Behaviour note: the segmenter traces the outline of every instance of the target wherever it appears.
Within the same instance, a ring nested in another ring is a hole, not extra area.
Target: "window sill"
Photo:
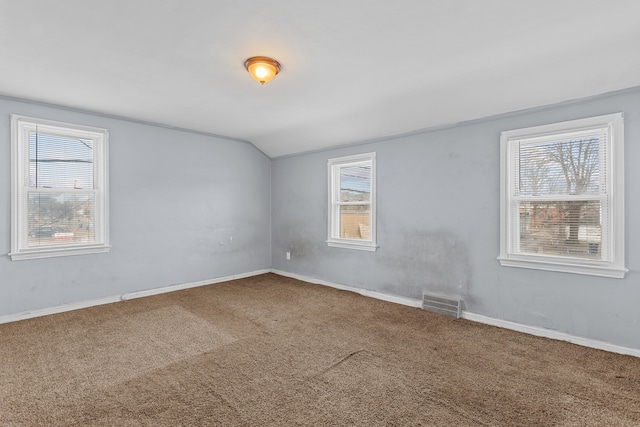
[[[597,276],[613,278],[624,278],[625,274],[629,270],[622,267],[614,266],[605,262],[601,262],[581,263],[579,264],[549,257],[542,257],[538,259],[531,257],[526,259],[520,258],[512,258],[498,257],[501,266],[508,267],[526,268],[540,270]]]
[[[371,242],[365,242],[353,240],[327,240],[326,242],[329,247],[334,247],[374,252],[376,251],[378,247],[375,243]]]
[[[68,256],[101,253],[106,253],[110,251],[111,246],[99,245],[101,246],[83,247],[71,247],[57,248],[35,249],[25,250],[18,252],[13,252],[8,254],[13,261],[22,260]]]

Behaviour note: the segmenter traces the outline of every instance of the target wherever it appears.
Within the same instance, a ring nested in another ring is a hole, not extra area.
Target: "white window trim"
[[[375,252],[378,247],[376,243],[376,152],[361,154],[330,159],[328,161],[328,238],[326,242],[329,247],[334,247]],[[371,240],[350,239],[340,238],[339,233],[340,222],[339,219],[339,205],[335,204],[336,196],[336,191],[339,192],[339,173],[341,167],[356,165],[360,163],[371,163],[371,185],[370,204],[371,226]]]
[[[108,174],[109,166],[108,159],[109,133],[107,129],[72,124],[11,114],[11,251],[8,255],[14,260],[23,260],[109,252],[109,207]],[[94,170],[94,181],[100,185],[100,190],[97,194],[95,214],[96,225],[95,229],[96,243],[71,243],[66,245],[29,248],[27,242],[28,237],[27,204],[27,197],[21,197],[25,192],[30,191],[26,182],[25,159],[28,158],[28,144],[21,140],[23,127],[35,125],[45,127],[60,128],[73,135],[75,131],[81,137],[89,137],[95,141],[96,154],[101,160]]]
[[[624,122],[622,113],[607,115],[502,132],[501,137],[501,159],[500,214],[501,234],[499,259],[502,266],[516,267],[617,278],[623,278],[628,269],[624,267],[625,256],[624,251]],[[512,209],[510,193],[513,183],[512,165],[509,154],[510,145],[518,140],[549,136],[562,133],[594,129],[608,127],[610,137],[607,143],[607,177],[609,213],[605,226],[608,234],[607,260],[603,261],[545,255],[517,253],[513,247],[513,230],[519,230],[511,222],[513,217],[510,213]]]

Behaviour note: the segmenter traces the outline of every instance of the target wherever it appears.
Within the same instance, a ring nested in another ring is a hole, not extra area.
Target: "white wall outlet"
[[[286,259],[289,260],[291,259],[291,253],[292,252],[288,251],[286,253]]]

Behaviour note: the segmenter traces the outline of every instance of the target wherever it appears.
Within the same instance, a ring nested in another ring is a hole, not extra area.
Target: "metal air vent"
[[[422,308],[426,311],[432,312],[458,318],[460,318],[462,313],[462,300],[456,299],[451,299],[425,293],[423,296]]]

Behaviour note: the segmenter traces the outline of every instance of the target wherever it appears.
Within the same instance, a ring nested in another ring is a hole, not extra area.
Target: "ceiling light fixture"
[[[253,79],[263,85],[267,82],[271,81],[281,70],[281,66],[278,61],[264,56],[249,57],[245,62],[245,67]]]

